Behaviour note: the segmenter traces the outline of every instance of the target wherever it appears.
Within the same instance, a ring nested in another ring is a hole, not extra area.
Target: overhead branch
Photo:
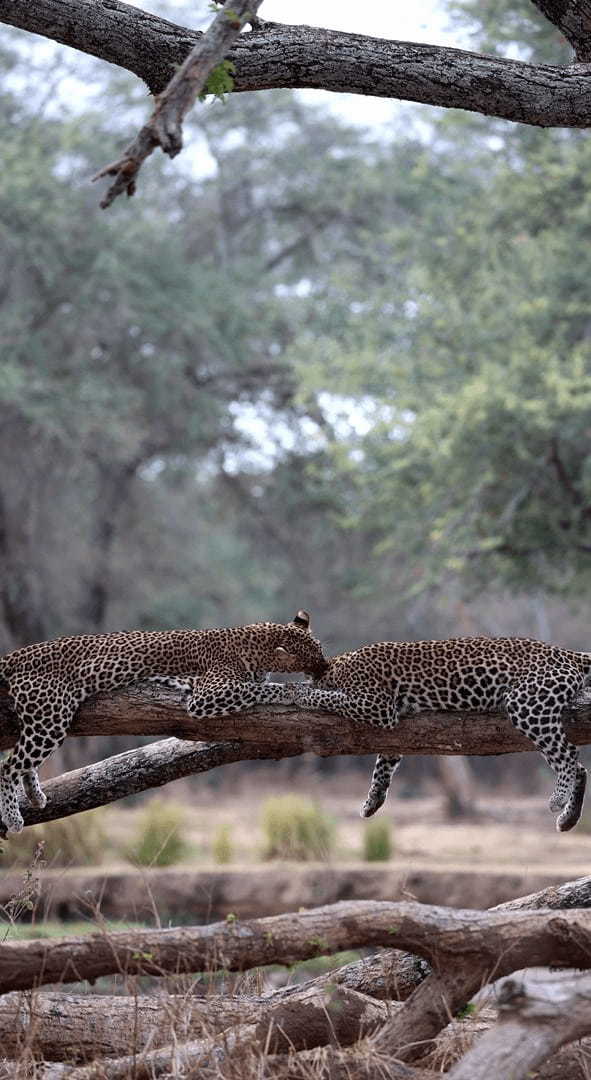
[[[584,63],[591,61],[591,0],[531,0],[534,4],[550,22],[558,28],[573,48],[577,61]]]
[[[199,39],[178,69],[172,76],[166,88],[157,98],[151,117],[119,159],[100,170],[93,179],[111,176],[115,178],[100,205],[105,209],[121,194],[133,195],[136,188],[136,179],[142,164],[158,145],[170,157],[176,156],[183,146],[182,125],[186,114],[206,87],[209,76],[224,59],[231,45],[240,33],[245,23],[253,18],[262,0],[227,0],[208,29]]]
[[[277,88],[314,88],[424,103],[449,108],[458,108],[537,126],[588,127],[591,123],[591,69],[581,64],[563,68],[545,64],[533,64],[436,45],[388,40],[318,28],[262,23],[253,32],[241,35],[227,57],[235,65],[234,90],[239,92]],[[179,66],[201,38],[200,34],[117,0],[39,0],[34,6],[27,0],[0,0],[0,21],[49,38],[121,66],[143,79],[154,95],[162,92]],[[548,8],[576,9],[577,0],[544,0]],[[588,0],[578,0],[580,9],[588,7]]]

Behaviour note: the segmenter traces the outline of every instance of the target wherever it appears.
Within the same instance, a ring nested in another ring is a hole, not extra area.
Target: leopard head
[[[272,659],[267,670],[279,672],[301,672],[318,677],[322,675],[328,666],[319,641],[312,636],[310,629],[310,618],[307,612],[299,610],[291,623],[277,626],[279,632],[274,641]]]

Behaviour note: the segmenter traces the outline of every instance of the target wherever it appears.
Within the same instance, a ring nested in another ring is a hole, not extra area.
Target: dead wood
[[[537,1073],[537,1067],[563,1045],[591,1033],[591,973],[569,973],[566,975],[529,973],[523,976],[506,978],[497,989],[497,1003],[500,1011],[499,1022],[486,1033],[448,1073],[450,1080],[488,1080],[492,1075],[497,1080],[523,1080]]]
[[[151,117],[124,151],[121,158],[100,170],[93,179],[111,176],[115,178],[100,205],[105,209],[121,194],[134,195],[138,172],[146,158],[159,146],[168,156],[173,157],[181,151],[183,143],[182,124],[186,114],[206,87],[207,81],[214,68],[221,63],[246,22],[254,17],[262,0],[227,0],[207,30],[200,36],[190,53],[172,76],[166,88],[157,98]]]
[[[255,1043],[273,1053],[285,1053],[291,1048],[299,1050],[332,1043],[345,1046],[385,1023],[394,1007],[338,985],[327,978],[317,985],[313,980],[304,986],[283,988],[267,996],[250,997],[174,995],[132,997],[57,994],[53,993],[11,993],[0,997],[0,1044],[6,1057],[17,1058],[26,1045],[45,1059],[58,1061],[135,1056],[167,1045],[202,1039],[203,1052],[211,1052],[216,1040],[211,1036],[229,1029],[244,1028],[244,1042]]]
[[[428,960],[434,971],[400,1009],[415,1014],[414,1001],[432,979],[441,977],[452,968],[462,975],[462,1002],[469,999],[482,982],[528,965],[560,964],[584,966],[591,941],[591,914],[587,910],[484,912],[466,911],[402,902],[359,901],[326,906],[308,911],[241,922],[232,920],[201,927],[99,933],[85,936],[0,943],[0,993],[5,993],[38,985],[71,982],[117,973],[158,975],[166,972],[181,973],[225,969],[236,972],[272,963],[289,964],[349,948],[391,946],[392,941]]]

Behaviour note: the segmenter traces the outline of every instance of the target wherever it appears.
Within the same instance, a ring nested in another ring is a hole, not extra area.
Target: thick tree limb
[[[115,756],[94,765],[68,773],[45,784],[48,803],[43,810],[22,806],[25,824],[30,825],[77,813],[174,780],[237,760],[276,759],[312,751],[323,756],[393,751],[405,754],[492,754],[534,750],[533,744],[513,728],[507,717],[499,713],[428,713],[402,718],[396,729],[389,731],[357,723],[334,714],[299,710],[295,707],[270,706],[224,717],[196,719],[189,717],[176,694],[161,687],[140,684],[125,690],[88,699],[78,711],[71,730],[71,735],[170,734],[187,741],[223,739],[211,746],[192,747],[170,740]],[[588,697],[576,705],[565,728],[574,743],[591,743],[591,708]],[[19,729],[4,688],[0,687],[0,750],[13,745]]]
[[[211,718],[193,719],[186,713],[178,694],[149,684],[140,684],[112,694],[102,694],[86,700],[76,715],[69,735],[114,735],[175,736],[181,739],[210,742],[220,740],[262,745],[277,751],[283,748],[285,757],[311,751],[322,756],[338,754],[362,754],[391,751],[405,754],[469,754],[488,755],[535,750],[531,741],[514,729],[506,715],[500,712],[426,712],[402,718],[395,729],[387,730],[355,722],[336,714],[300,709],[295,706],[262,706],[247,712]],[[591,698],[588,694],[579,700],[566,719],[565,728],[570,739],[577,744],[591,743]],[[16,719],[9,706],[6,690],[0,686],[0,750],[8,748],[16,741],[18,730]],[[252,752],[244,746],[244,757],[249,758]]]
[[[550,65],[535,65],[446,47],[380,39],[322,29],[266,23],[262,30],[242,35],[227,56],[236,66],[235,91],[308,87],[420,102],[445,107],[462,109],[538,126],[585,127],[591,125],[591,71],[583,64],[561,69]],[[0,20],[115,63],[143,78],[153,93],[160,93],[202,35],[117,0],[39,0],[34,6],[27,0],[0,0]],[[546,0],[546,7],[574,8],[577,0]],[[576,17],[560,28],[573,40]]]
[[[135,193],[137,175],[144,161],[158,145],[170,157],[176,156],[183,147],[182,124],[185,116],[203,90],[212,71],[223,59],[246,22],[255,15],[262,0],[228,0],[208,29],[199,39],[158,98],[150,119],[141,129],[135,139],[126,148],[121,158],[100,170],[93,179],[111,176],[116,177],[100,204],[105,209],[124,191],[129,197]]]
[[[562,963],[571,966],[585,966],[591,953],[591,912],[582,909],[557,913],[548,911],[474,912],[403,902],[358,901],[340,903],[303,912],[248,921],[217,923],[202,927],[116,932],[55,940],[8,941],[0,944],[0,993],[60,982],[72,982],[121,972],[158,975],[167,972],[185,973],[221,969],[241,971],[271,963],[288,964],[349,948],[391,946],[393,942],[429,961],[436,977],[452,968],[456,982],[464,981],[462,1003],[470,998],[482,982],[526,966]],[[429,983],[431,975],[398,1012],[400,1016]]]
[[[171,1042],[193,1063],[220,1045],[227,1059],[230,1049],[227,1041],[212,1039],[212,1034],[240,1024],[241,1032],[232,1031],[232,1053],[238,1052],[238,1046],[265,1048],[270,1054],[335,1043],[345,1047],[388,1020],[390,1012],[372,1007],[371,999],[406,998],[424,976],[426,965],[414,957],[390,949],[373,957],[319,977],[299,986],[287,986],[262,997],[215,997],[174,996],[133,998],[80,995],[10,993],[0,998],[0,1043],[6,1056],[16,1058],[25,1046],[46,1060],[96,1059],[124,1054],[124,1059],[109,1066],[109,1076],[126,1075],[130,1054],[137,1058],[147,1046],[158,1049]],[[510,910],[591,905],[591,876],[501,904],[497,910]],[[160,1053],[146,1054],[141,1066],[153,1072],[169,1063],[174,1052],[172,1046]],[[79,1073],[66,1073],[65,1065],[59,1075],[77,1077]],[[184,1042],[202,1036],[199,1044]]]
[[[525,1080],[537,1073],[537,1067],[563,1045],[583,1037],[591,1032],[591,974],[585,972],[559,976],[530,974],[506,979],[497,989],[497,1003],[501,1011],[499,1022],[476,1043],[448,1074],[450,1080],[488,1080],[493,1077],[497,1080]]]
[[[390,948],[297,985],[285,986],[263,996],[233,997],[209,995],[204,1000],[193,996],[123,997],[53,993],[9,993],[0,998],[0,1044],[6,1057],[16,1057],[25,1044],[46,1060],[88,1059],[141,1053],[148,1043],[154,1048],[240,1025],[253,1025],[260,1041],[273,1052],[285,1049],[286,1033],[296,1050],[332,1042],[336,1036],[341,1047],[353,1043],[376,1024],[387,1020],[388,1012],[371,1011],[369,1001],[404,1001],[430,972],[428,965],[418,957]],[[585,877],[498,905],[496,910],[562,909],[591,907],[591,877]],[[330,1014],[338,1004],[336,1021]]]
[[[386,1022],[391,1011],[391,1006],[326,979],[317,984],[315,979],[304,985],[283,988],[266,997],[239,997],[182,995],[127,997],[41,993],[37,994],[11,993],[0,997],[0,1037],[3,1055],[17,1057],[23,1045],[29,1045],[46,1060],[83,1060],[141,1054],[146,1050],[199,1038],[211,1040],[212,1034],[240,1026],[249,1029],[248,1038],[273,1054],[333,1043],[346,1045]]]

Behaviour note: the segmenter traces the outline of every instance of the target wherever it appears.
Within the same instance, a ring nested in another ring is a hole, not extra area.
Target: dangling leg
[[[45,805],[45,799],[37,777],[37,769],[65,739],[75,711],[76,705],[68,691],[48,681],[44,683],[40,681],[33,690],[20,693],[12,688],[11,695],[17,715],[21,723],[20,735],[12,752],[0,767],[0,816],[9,833],[19,833],[25,825],[19,807],[19,789],[21,781],[25,784],[26,792],[36,806]]]
[[[32,769],[22,774],[22,782],[26,797],[31,806],[42,810],[46,805],[47,799],[41,787],[36,769]]]
[[[402,756],[390,756],[378,755],[372,775],[369,791],[360,813],[361,818],[370,818],[383,804],[387,796],[393,775],[397,770],[402,760]]]
[[[316,688],[304,683],[293,684],[294,699],[296,703],[307,708],[336,712],[355,720],[390,729],[396,725],[398,721],[395,699],[393,695],[374,690],[371,686],[358,691],[354,694],[337,689]],[[388,756],[379,755],[374,769],[368,794],[360,813],[363,818],[371,817],[383,804],[387,795],[392,776],[400,764],[401,757],[397,755]]]
[[[587,772],[580,762],[577,765],[576,776],[574,786],[570,796],[564,809],[560,814],[556,822],[556,827],[558,831],[563,832],[569,831],[576,825],[580,818],[583,806],[584,799],[587,780]]]
[[[578,769],[583,767],[579,765],[577,747],[568,741],[562,727],[561,719],[566,701],[553,700],[551,704],[546,699],[537,696],[537,684],[527,684],[516,687],[507,695],[506,704],[509,717],[516,728],[528,737],[542,754],[556,776],[555,787],[549,801],[549,809],[555,813],[569,805],[570,809],[556,822],[559,829],[561,820],[566,819],[567,827],[572,828],[575,822],[570,823],[575,808],[571,800],[582,802],[579,781],[578,796],[575,789],[578,779]]]

